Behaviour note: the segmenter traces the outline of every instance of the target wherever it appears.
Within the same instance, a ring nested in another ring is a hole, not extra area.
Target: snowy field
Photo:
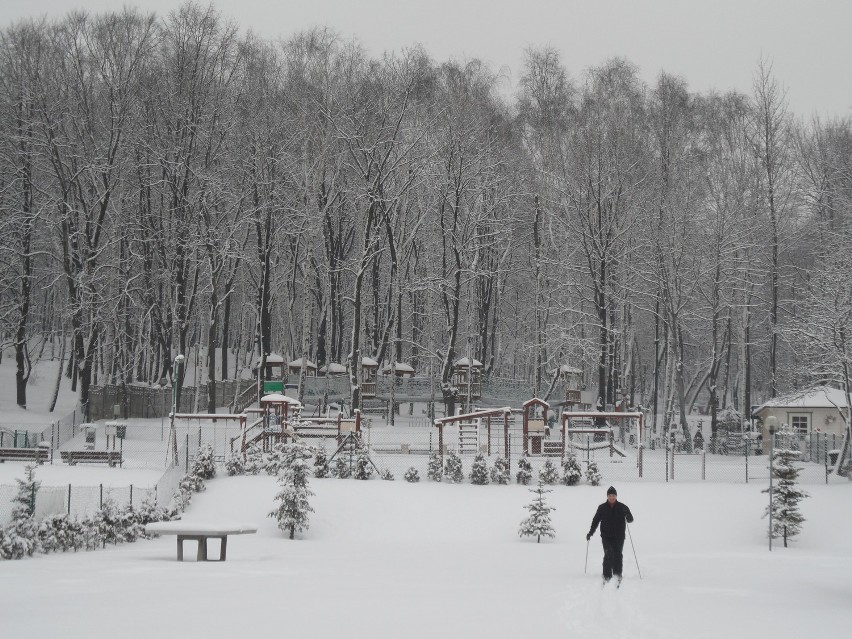
[[[762,514],[767,498],[756,485],[619,484],[619,495],[637,517],[631,528],[639,568],[628,541],[625,546],[625,580],[620,590],[600,585],[601,544],[597,535],[588,546],[588,572],[584,572],[587,530],[596,505],[604,500],[605,486],[555,487],[548,497],[557,538],[540,544],[516,534],[532,496],[525,487],[315,479],[311,528],[290,542],[267,516],[278,488],[273,477],[218,478],[209,482],[207,491],[195,496],[184,520],[256,523],[259,534],[230,537],[227,562],[195,564],[192,543],[187,541],[188,562],[176,562],[174,536],[96,551],[43,556],[0,563],[0,605],[4,639],[61,636],[66,638],[287,636],[379,638],[496,637],[754,638],[759,637],[844,636],[852,623],[852,483],[807,487],[812,496],[803,502],[804,531],[791,548],[768,551]]]

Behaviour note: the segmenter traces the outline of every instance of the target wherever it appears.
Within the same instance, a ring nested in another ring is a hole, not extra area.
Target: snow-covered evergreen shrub
[[[257,475],[264,471],[266,466],[266,457],[260,447],[256,444],[251,444],[246,451],[244,466],[245,473],[251,475]]]
[[[54,552],[62,552],[70,550],[77,550],[83,546],[82,528],[78,522],[69,518],[66,514],[50,515],[40,522],[38,532],[41,550],[45,553]]]
[[[140,524],[137,512],[131,508],[119,508],[112,499],[105,499],[103,507],[95,513],[93,520],[95,525],[98,529],[97,533],[102,547],[108,542],[114,544],[134,542],[140,537],[144,537],[144,525]]]
[[[489,483],[487,463],[483,454],[479,453],[475,457],[471,467],[470,480],[472,484],[479,485],[485,485]]]
[[[353,476],[357,480],[367,480],[371,479],[374,473],[374,469],[368,453],[365,449],[360,449],[357,454]]]
[[[199,448],[192,465],[190,469],[190,474],[197,476],[204,480],[208,480],[215,477],[217,471],[215,461],[215,455],[213,446],[209,444]]]
[[[504,485],[509,484],[511,479],[510,462],[506,457],[497,457],[493,466],[490,472],[491,481],[497,484]]]
[[[340,479],[346,479],[350,478],[352,474],[352,470],[350,466],[350,462],[348,458],[342,455],[335,458],[332,473],[332,475]]]
[[[546,485],[552,485],[558,483],[559,479],[559,470],[549,457],[538,471],[539,481]]]
[[[33,516],[35,505],[35,497],[42,482],[35,481],[35,466],[29,464],[25,469],[25,479],[15,479],[19,489],[12,501],[12,524],[6,529],[7,541],[7,549],[4,553],[8,552],[11,559],[20,559],[24,556],[31,556],[36,552],[40,551],[39,527]]]
[[[526,455],[523,455],[518,461],[518,471],[516,474],[516,480],[518,484],[528,485],[532,477],[532,467]]]
[[[772,520],[771,534],[773,539],[781,537],[784,543],[784,548],[788,547],[788,540],[800,533],[805,519],[799,509],[799,502],[809,495],[797,487],[797,480],[801,469],[796,465],[802,453],[788,449],[774,449],[772,471],[775,482],[773,487],[771,504]],[[771,508],[767,506],[763,516],[768,517]],[[762,492],[769,493],[768,488]]]
[[[433,450],[430,454],[427,470],[427,478],[432,481],[441,482],[443,477],[443,460],[441,454],[437,451]]]
[[[382,480],[390,481],[394,481],[395,479],[394,475],[393,474],[389,468],[386,468],[381,471],[380,476]]]
[[[562,463],[563,476],[561,481],[564,485],[571,486],[578,484],[582,477],[582,469],[575,455],[571,451]]]
[[[308,498],[313,495],[308,486],[309,468],[304,458],[297,458],[287,468],[279,480],[279,484],[283,487],[274,500],[282,502],[277,508],[270,512],[269,516],[277,519],[279,529],[289,533],[289,538],[294,539],[295,533],[305,530],[309,527],[309,513],[314,511],[309,503]]]
[[[521,522],[519,529],[519,536],[535,536],[539,544],[542,536],[549,537],[555,537],[555,531],[550,520],[550,512],[556,509],[547,505],[544,494],[553,491],[544,488],[543,483],[540,479],[537,487],[529,490],[537,495],[532,502],[524,507],[529,511],[530,515]]]
[[[586,471],[586,479],[589,484],[593,486],[598,486],[600,483],[602,478],[596,462],[592,461],[589,461]]]
[[[463,465],[460,456],[454,452],[448,454],[445,466],[444,473],[448,480],[453,483],[462,483],[464,479]]]
[[[323,478],[329,475],[328,454],[324,447],[320,447],[315,451],[314,458],[314,477],[319,478]]]
[[[420,478],[418,470],[412,466],[408,468],[404,475],[405,481],[411,483],[415,483],[420,481]]]
[[[225,469],[228,475],[231,476],[242,475],[246,473],[245,466],[241,452],[231,453],[225,463]]]

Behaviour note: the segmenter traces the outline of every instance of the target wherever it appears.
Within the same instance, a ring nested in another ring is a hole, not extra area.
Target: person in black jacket
[[[623,547],[625,539],[626,522],[632,523],[634,519],[630,510],[627,505],[617,500],[617,490],[611,486],[607,489],[607,501],[599,506],[592,521],[590,530],[585,538],[589,541],[600,523],[600,531],[604,554],[603,563],[603,576],[604,582],[608,582],[614,574],[620,584],[622,577],[623,555]]]

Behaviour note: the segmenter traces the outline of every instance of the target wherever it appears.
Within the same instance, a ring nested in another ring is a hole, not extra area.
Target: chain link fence
[[[77,485],[71,483],[60,485],[42,485],[29,496],[35,519],[39,520],[52,515],[64,514],[80,519],[90,516],[103,507],[104,499],[110,499],[120,508],[137,507],[147,500],[159,505],[170,506],[181,479],[187,473],[195,451],[190,452],[185,442],[177,447],[171,457],[179,462],[169,466],[153,486],[120,485],[114,481],[93,486]],[[14,500],[20,488],[16,485],[0,485],[0,527],[11,524]],[[20,479],[24,480],[26,463],[15,463],[20,469]],[[38,467],[35,473],[35,480],[40,482]]]

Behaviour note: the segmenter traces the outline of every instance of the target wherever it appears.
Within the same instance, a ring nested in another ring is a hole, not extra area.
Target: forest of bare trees
[[[712,412],[728,406],[747,414],[749,406],[785,391],[818,383],[849,384],[852,351],[852,122],[804,120],[790,112],[769,60],[753,61],[753,92],[693,94],[685,79],[662,73],[651,87],[628,60],[614,58],[595,68],[570,70],[552,48],[529,49],[516,95],[506,96],[499,76],[480,60],[437,62],[419,46],[378,57],[322,28],[274,42],[244,34],[210,7],[187,4],[167,17],[130,11],[7,24],[0,36],[0,340],[17,368],[17,404],[25,406],[31,365],[42,358],[61,358],[85,409],[92,385],[154,384],[171,374],[175,354],[201,351],[212,411],[216,379],[232,379],[270,353],[349,365],[353,406],[359,406],[359,358],[410,363],[420,374],[436,376],[447,409],[453,411],[452,363],[465,355],[482,361],[486,377],[528,380],[531,393],[545,394],[558,365],[582,368],[586,385],[608,404],[623,396],[669,418],[700,406]]]

